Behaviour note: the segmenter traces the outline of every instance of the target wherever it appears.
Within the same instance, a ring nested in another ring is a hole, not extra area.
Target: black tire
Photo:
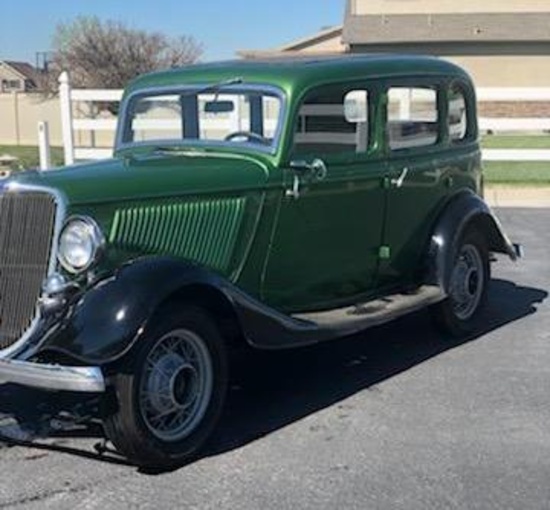
[[[117,450],[132,462],[142,467],[161,469],[170,469],[191,461],[211,434],[219,419],[224,403],[228,385],[228,367],[226,347],[215,323],[207,313],[200,308],[190,307],[183,309],[171,307],[157,317],[154,325],[135,348],[126,357],[122,365],[110,381],[115,399],[114,408],[103,421],[106,434]],[[181,428],[172,434],[161,430],[162,419],[169,423],[170,413],[165,413],[175,406],[180,406],[177,411],[173,411],[171,419],[180,419],[187,409],[191,409],[191,420],[186,428]]]
[[[449,295],[445,300],[431,308],[432,317],[437,328],[444,333],[447,333],[455,337],[463,337],[471,334],[479,329],[483,312],[487,302],[487,294],[490,277],[490,268],[489,253],[486,240],[478,230],[471,228],[464,233],[458,243],[453,258],[453,266],[450,272],[448,285]],[[453,278],[458,281],[458,285],[453,286]]]

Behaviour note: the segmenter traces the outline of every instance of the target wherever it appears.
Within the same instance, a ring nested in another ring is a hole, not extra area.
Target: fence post
[[[38,123],[38,132],[39,152],[40,170],[47,170],[51,168],[51,155],[50,146],[49,131],[49,127],[47,122],[42,121]]]
[[[15,142],[16,145],[20,145],[21,139],[21,132],[19,108],[19,91],[13,91],[12,93],[14,110]]]
[[[59,80],[59,92],[61,112],[62,131],[63,135],[64,155],[65,164],[70,165],[74,163],[74,148],[73,125],[71,102],[71,90],[68,73],[65,71],[61,73]]]

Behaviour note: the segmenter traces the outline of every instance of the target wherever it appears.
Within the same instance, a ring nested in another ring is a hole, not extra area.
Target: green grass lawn
[[[486,182],[489,184],[503,184],[539,186],[543,186],[550,185],[550,161],[530,162],[485,162],[484,165]],[[482,139],[482,147],[486,149],[550,149],[550,134],[548,135],[485,135]]]
[[[10,146],[0,145],[0,156],[7,154],[8,155],[18,158],[18,161],[12,165],[12,170],[17,170],[21,168],[37,168],[39,165],[39,154],[38,147],[34,146]],[[59,147],[51,147],[51,159],[52,166],[58,166],[62,165],[64,161],[63,154],[63,149]]]
[[[486,149],[550,149],[550,134],[546,135],[486,135],[482,137],[482,147]]]
[[[546,162],[485,162],[483,165],[484,169],[485,181],[488,184],[509,184],[533,186],[550,186],[550,161]]]

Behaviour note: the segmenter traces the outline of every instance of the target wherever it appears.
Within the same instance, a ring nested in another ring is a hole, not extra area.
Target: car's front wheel
[[[442,302],[434,306],[432,310],[434,320],[439,329],[458,337],[470,334],[479,326],[479,321],[487,300],[488,285],[490,278],[490,269],[489,254],[487,244],[480,232],[474,229],[469,229],[462,237],[453,256],[453,260],[448,283],[448,297]]]
[[[105,419],[105,431],[119,452],[138,465],[160,468],[168,468],[183,464],[192,458],[210,435],[221,413],[227,389],[228,371],[225,345],[215,323],[205,311],[197,308],[188,308],[183,311],[171,308],[158,317],[156,324],[130,355],[112,379],[113,390],[116,397],[115,408]]]

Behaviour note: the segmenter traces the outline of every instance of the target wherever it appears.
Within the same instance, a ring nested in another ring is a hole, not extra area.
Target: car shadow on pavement
[[[363,390],[374,390],[377,384],[446,351],[475,340],[492,331],[536,312],[538,305],[549,295],[545,290],[515,285],[511,282],[497,279],[491,282],[489,304],[482,329],[470,338],[462,339],[443,338],[431,325],[429,313],[422,311],[350,337],[305,348],[275,352],[251,352],[240,362],[230,390],[226,407],[214,438],[203,452],[201,457],[214,456],[241,447],[318,411],[333,405]],[[124,460],[110,454],[101,455],[96,452],[75,447],[51,442],[32,442],[32,436],[45,437],[40,425],[48,420],[54,409],[60,405],[56,399],[54,406],[44,395],[0,387],[0,442],[18,446],[29,446],[102,461],[126,464]],[[1,423],[8,417],[28,425],[29,438],[3,439]],[[55,438],[81,437],[101,439],[101,430],[97,426],[90,428],[55,432]]]
[[[379,383],[446,351],[475,340],[489,332],[536,312],[538,304],[542,303],[549,294],[544,290],[519,286],[505,280],[492,280],[489,303],[481,330],[471,337],[460,339],[443,337],[432,325],[429,312],[422,311],[344,339],[295,350],[254,354],[230,394],[224,417],[217,435],[206,454],[213,455],[237,448],[329,406],[334,405],[360,391],[372,389]]]

